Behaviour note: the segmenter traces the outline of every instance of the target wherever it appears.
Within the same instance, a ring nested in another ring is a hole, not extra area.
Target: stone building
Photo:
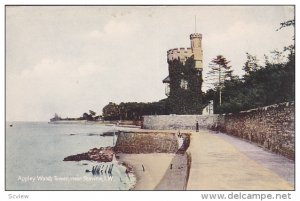
[[[198,33],[194,33],[190,35],[191,48],[179,48],[171,49],[167,51],[167,58],[169,74],[163,81],[165,85],[165,92],[168,97],[167,100],[167,106],[169,113],[176,114],[201,114],[202,110],[202,93],[201,89],[203,80],[202,79],[203,60],[202,39],[202,34]]]

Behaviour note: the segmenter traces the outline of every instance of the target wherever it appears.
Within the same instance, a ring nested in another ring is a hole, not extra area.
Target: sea
[[[102,147],[113,146],[116,140],[116,136],[100,136],[105,132],[115,132],[117,127],[89,123],[67,124],[52,124],[45,122],[6,122],[5,145],[5,186],[6,190],[127,190],[132,189],[136,181],[134,175],[125,173],[126,168],[115,159],[110,163],[103,163],[91,161],[62,161],[67,156],[86,152],[95,147],[97,148]],[[103,167],[114,164],[111,175],[105,174],[94,175],[86,170],[92,170],[93,166],[99,166]]]

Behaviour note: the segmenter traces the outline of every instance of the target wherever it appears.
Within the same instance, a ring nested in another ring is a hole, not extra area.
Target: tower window
[[[180,87],[183,89],[187,90],[188,88],[188,82],[186,80],[182,79],[181,80]]]
[[[165,86],[165,95],[168,96],[170,95],[170,87],[169,83],[166,83]]]

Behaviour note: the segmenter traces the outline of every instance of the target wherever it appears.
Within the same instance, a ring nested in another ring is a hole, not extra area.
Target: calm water
[[[115,162],[111,177],[107,175],[94,176],[90,173],[85,172],[86,169],[91,170],[94,165],[108,165],[112,163],[101,163],[86,161],[74,162],[76,161],[63,161],[63,158],[67,156],[85,152],[94,147],[104,147],[113,145],[113,137],[103,137],[98,135],[104,132],[113,131],[113,127],[91,124],[49,124],[46,122],[13,122],[13,127],[8,127],[11,122],[6,124],[6,189],[9,190],[128,190],[135,182],[134,177],[128,177],[125,173],[125,168]]]

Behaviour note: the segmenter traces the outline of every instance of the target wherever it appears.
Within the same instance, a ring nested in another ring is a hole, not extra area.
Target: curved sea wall
[[[121,132],[118,136],[114,150],[117,153],[137,154],[142,153],[176,153],[180,148],[179,146],[177,137],[175,133],[152,132]],[[183,141],[187,141],[189,140],[185,140]]]
[[[186,190],[189,172],[190,159],[186,151],[190,142],[190,133],[162,132],[155,132],[151,131],[147,132],[135,131],[137,132],[120,132],[114,149],[117,159],[131,166],[133,171],[133,172],[136,177],[137,182],[133,190]]]

